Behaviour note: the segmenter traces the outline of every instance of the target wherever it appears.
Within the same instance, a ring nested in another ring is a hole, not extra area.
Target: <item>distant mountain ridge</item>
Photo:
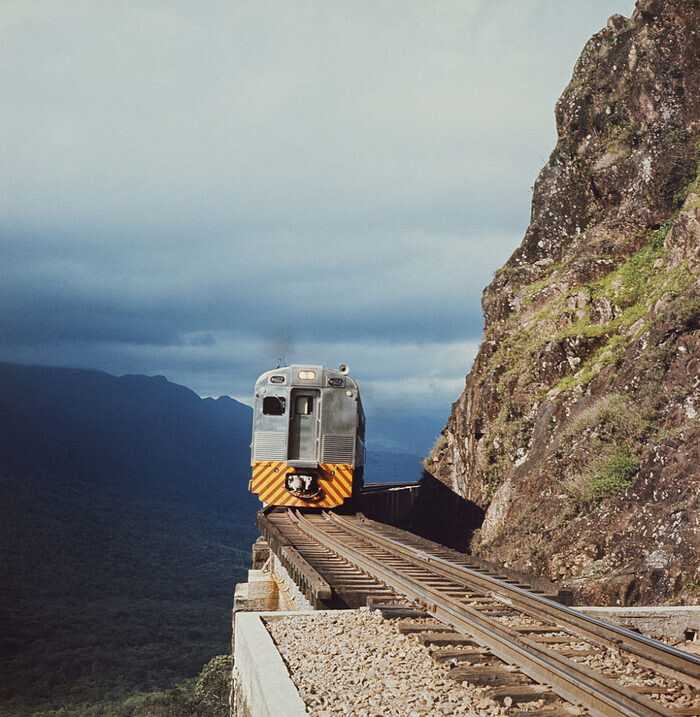
[[[218,505],[223,500],[233,506],[233,496],[246,501],[248,453],[252,410],[228,397],[202,399],[186,387],[171,383],[161,376],[152,377],[133,375],[117,377],[98,371],[27,366],[0,363],[0,408],[5,426],[0,438],[0,460],[15,459],[35,469],[66,472],[66,479],[96,472],[96,480],[140,492],[164,494],[169,498]]]

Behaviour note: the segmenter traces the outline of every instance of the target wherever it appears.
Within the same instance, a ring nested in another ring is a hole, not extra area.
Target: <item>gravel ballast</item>
[[[485,689],[458,684],[446,676],[446,668],[433,662],[427,649],[415,640],[399,633],[395,622],[384,620],[379,612],[362,609],[358,611],[321,612],[269,621],[268,628],[311,715],[322,716],[340,715],[417,717],[427,715],[465,715],[482,717],[507,714],[507,710],[484,695]]]

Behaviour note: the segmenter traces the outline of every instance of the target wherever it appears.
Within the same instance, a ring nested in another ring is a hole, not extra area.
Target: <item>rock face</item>
[[[700,490],[700,182],[698,172],[700,113],[700,3],[687,0],[639,0],[630,20],[616,14],[585,46],[569,84],[555,107],[559,142],[535,183],[531,221],[523,242],[483,293],[484,338],[461,398],[455,403],[448,424],[426,462],[427,469],[456,492],[488,510],[472,548],[482,556],[568,584],[583,602],[611,604],[700,601],[698,505]]]

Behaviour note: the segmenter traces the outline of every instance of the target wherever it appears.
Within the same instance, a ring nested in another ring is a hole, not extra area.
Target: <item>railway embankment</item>
[[[237,715],[307,714],[526,715],[542,714],[551,717],[576,714],[677,716],[700,714],[700,662],[697,635],[700,624],[700,607],[630,609],[606,608],[602,616],[592,608],[579,610],[566,606],[570,594],[542,581],[480,561],[403,530],[361,516],[268,509],[257,516],[264,539],[255,543],[249,584],[237,587],[234,617],[234,710]]]
[[[235,685],[237,702],[234,713],[237,717],[315,714],[322,715],[364,714],[399,715],[506,715],[521,712],[557,714],[552,696],[544,686],[514,689],[514,685],[496,687],[497,673],[490,675],[494,685],[479,685],[453,679],[449,674],[454,665],[469,659],[486,667],[490,661],[485,655],[455,643],[452,647],[438,647],[428,641],[426,626],[434,631],[440,628],[426,620],[385,620],[379,611],[355,610],[351,611],[269,612],[240,614],[237,623],[234,661],[237,666]],[[609,672],[620,666],[611,652],[605,659]],[[560,703],[560,714],[576,714],[574,708],[567,712]]]

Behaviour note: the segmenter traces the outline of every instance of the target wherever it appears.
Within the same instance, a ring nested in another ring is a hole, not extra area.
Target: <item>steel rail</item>
[[[417,482],[394,482],[392,483],[365,483],[360,491],[360,494],[387,490],[410,489],[418,488],[420,484]]]
[[[298,511],[292,511],[289,516],[303,532],[400,592],[427,605],[432,613],[461,632],[469,634],[504,661],[517,665],[522,672],[536,681],[551,686],[556,693],[573,703],[581,705],[598,717],[673,717],[674,712],[540,645],[519,634],[495,620],[487,617],[436,589],[407,578],[381,564],[355,547],[349,547],[340,540],[316,527]]]
[[[325,513],[326,518],[359,535],[381,544],[409,558],[427,564],[445,577],[460,579],[492,592],[502,601],[509,605],[520,608],[542,619],[556,621],[557,626],[585,634],[594,640],[635,655],[639,662],[659,672],[700,689],[700,658],[658,641],[585,614],[556,602],[447,560],[383,535],[366,526],[359,526],[354,522],[330,513]]]

